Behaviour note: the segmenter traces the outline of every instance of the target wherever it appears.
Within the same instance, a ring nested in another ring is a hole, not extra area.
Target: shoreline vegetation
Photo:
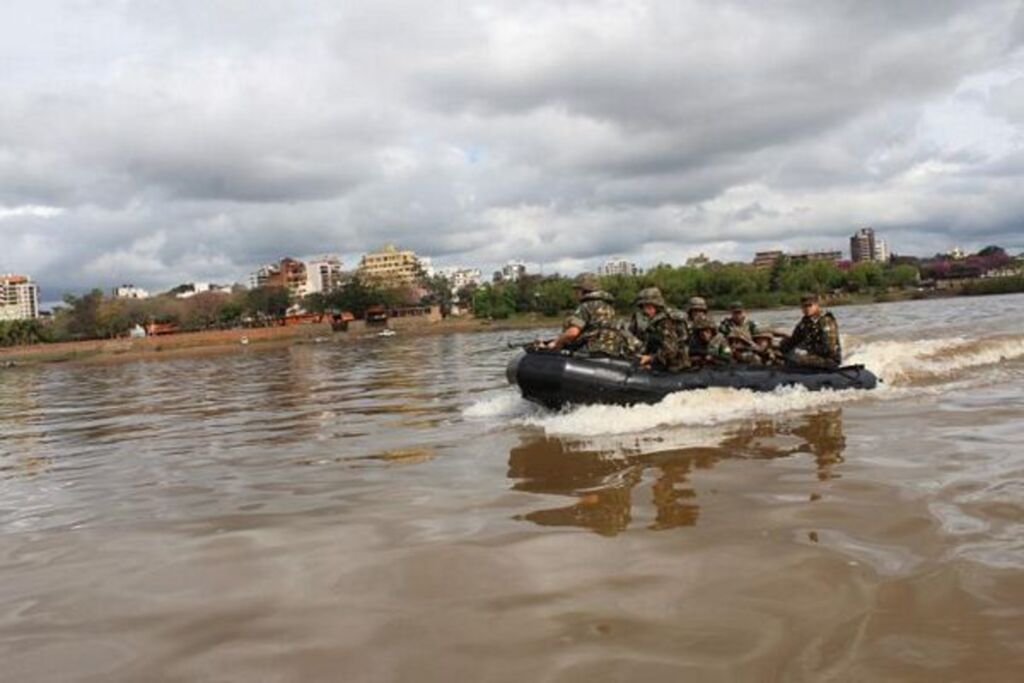
[[[294,288],[262,286],[251,289],[237,286],[229,292],[187,293],[180,287],[145,300],[111,297],[96,289],[84,295],[68,295],[48,319],[0,321],[0,367],[16,364],[166,356],[209,350],[363,338],[388,325],[404,335],[555,327],[576,304],[573,278],[557,275],[524,274],[517,278],[455,289],[446,277],[421,272],[415,282],[390,287],[357,273],[328,292],[297,296]],[[853,264],[779,257],[770,267],[713,262],[702,267],[661,264],[641,274],[602,276],[599,283],[611,296],[620,315],[628,316],[640,289],[657,286],[669,305],[684,311],[691,296],[702,296],[714,310],[726,310],[736,300],[752,311],[797,305],[803,293],[819,293],[829,306],[953,296],[1024,292],[1023,264],[1010,258],[1001,247],[991,246],[961,260],[894,257],[887,263],[867,262]]]

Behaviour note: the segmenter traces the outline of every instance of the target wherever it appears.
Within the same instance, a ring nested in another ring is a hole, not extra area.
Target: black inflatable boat
[[[669,373],[640,368],[631,362],[619,359],[578,357],[555,351],[523,351],[511,359],[506,370],[509,383],[518,386],[524,398],[551,408],[557,408],[567,404],[605,404],[628,405],[643,403],[652,404],[675,392],[713,387],[723,387],[766,392],[780,387],[800,385],[809,390],[874,389],[878,381],[875,375],[861,365],[847,366],[831,370],[788,366],[774,367],[743,365],[713,367]]]

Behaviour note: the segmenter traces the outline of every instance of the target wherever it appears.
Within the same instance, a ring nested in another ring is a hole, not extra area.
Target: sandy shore
[[[357,340],[374,336],[379,331],[375,329],[358,332],[333,332],[329,325],[325,323],[280,327],[204,331],[135,339],[92,340],[0,348],[0,364],[31,365],[46,363],[98,363],[225,353],[246,349],[269,349],[299,343],[313,343],[319,340]],[[438,334],[483,332],[505,330],[524,330],[559,326],[561,319],[538,316],[524,316],[502,321],[489,321],[470,318],[449,318],[439,322],[403,326],[396,332],[403,336],[420,336]]]

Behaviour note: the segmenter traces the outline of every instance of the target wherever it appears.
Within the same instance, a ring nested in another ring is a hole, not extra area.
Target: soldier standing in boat
[[[789,363],[810,367],[825,368],[835,368],[842,364],[842,357],[838,326],[835,318],[831,312],[823,312],[817,295],[810,294],[801,298],[802,318],[788,337],[784,338],[780,344],[780,350]]]
[[[590,355],[623,358],[635,355],[640,349],[640,342],[632,335],[618,324],[611,294],[600,289],[597,278],[592,275],[584,274],[575,279],[574,288],[580,304],[565,321],[561,335],[546,346],[551,349],[565,349],[577,352],[585,352]]]
[[[684,340],[680,339],[676,321],[670,316],[661,291],[655,286],[640,291],[635,301],[637,309],[634,313],[630,325],[629,332],[640,340],[644,345],[640,359],[641,365],[669,371],[678,371],[688,366],[688,351]]]

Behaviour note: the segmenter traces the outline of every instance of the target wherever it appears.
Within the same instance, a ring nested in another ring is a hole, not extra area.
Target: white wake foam
[[[800,387],[786,387],[768,393],[721,388],[688,391],[670,395],[658,404],[627,407],[599,405],[577,407],[559,412],[546,411],[526,401],[513,389],[483,398],[465,409],[465,417],[496,419],[515,424],[536,427],[551,435],[592,437],[606,435],[640,434],[665,427],[706,428],[758,418],[774,417],[861,401],[897,400],[912,397],[933,396],[988,380],[976,373],[960,372],[1024,357],[1024,336],[970,340],[960,337],[910,341],[873,341],[852,349],[847,362],[864,364],[884,381],[873,391],[850,390],[812,392]]]
[[[1024,338],[1014,337],[999,337],[977,340],[956,337],[926,340],[904,341],[876,341],[853,350],[846,361],[852,364],[863,364],[886,382],[898,386],[948,378],[955,375],[960,371],[1017,359],[1024,357]]]

